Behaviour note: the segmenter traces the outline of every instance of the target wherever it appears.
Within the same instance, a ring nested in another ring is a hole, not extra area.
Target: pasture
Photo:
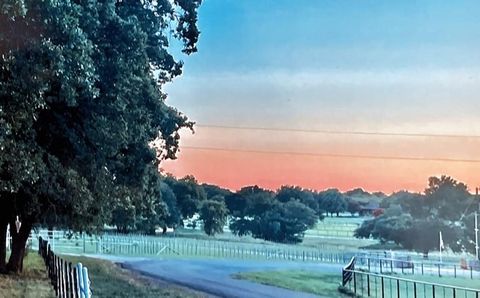
[[[207,236],[199,229],[181,229],[165,235],[150,236],[137,234],[122,234],[107,232],[102,235],[92,235],[55,231],[49,233],[45,230],[39,230],[32,234],[30,245],[33,249],[37,247],[37,237],[41,236],[48,239],[54,251],[73,259],[72,255],[93,255],[100,258],[115,260],[131,266],[132,269],[163,279],[174,278],[173,282],[183,284],[185,272],[180,274],[175,264],[197,264],[191,269],[207,265],[213,268],[230,268],[222,273],[221,277],[226,283],[220,287],[227,288],[232,282],[231,277],[261,284],[282,287],[292,290],[332,297],[341,297],[338,288],[341,279],[340,268],[349,261],[352,256],[360,255],[358,266],[364,270],[378,271],[379,262],[372,262],[369,269],[365,257],[381,259],[385,250],[368,251],[361,248],[378,242],[367,239],[358,239],[348,236],[361,222],[362,218],[334,217],[318,223],[314,229],[307,231],[303,243],[295,245],[272,243],[247,236],[239,237],[234,235],[227,230],[222,234],[212,237]],[[456,264],[460,256],[444,254],[443,259],[452,263],[445,263],[441,268],[441,281],[431,276],[437,274],[436,255],[431,253],[432,261],[421,260],[421,254],[409,252],[395,252],[396,255],[410,255],[415,262],[415,269],[394,268],[393,273],[385,263],[382,274],[389,274],[389,278],[385,279],[384,293],[408,295],[412,290],[409,283],[396,283],[395,278],[413,278],[418,281],[445,283],[451,285],[473,287],[471,277],[478,276],[459,269],[453,277],[447,264]],[[105,261],[84,259],[89,265],[93,284],[97,287],[96,291],[107,293],[122,288],[115,283],[128,285],[120,276],[118,281],[110,281],[104,276],[114,268]],[[376,277],[367,282],[364,276],[359,275],[354,286],[361,294],[368,290],[378,296],[379,290]],[[329,263],[339,269],[322,271],[324,267],[315,265]],[[206,269],[198,276],[221,278]],[[422,295],[432,295],[432,290],[426,285],[423,289]],[[208,291],[221,291],[213,286]],[[171,269],[161,271],[158,266]],[[336,236],[342,231],[346,236]],[[121,293],[129,293],[125,290],[120,290]],[[195,283],[195,287],[203,287]],[[158,264],[152,268],[151,264]],[[154,294],[158,289],[153,289]]]

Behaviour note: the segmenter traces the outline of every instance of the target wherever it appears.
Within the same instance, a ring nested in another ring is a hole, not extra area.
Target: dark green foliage
[[[365,221],[355,232],[355,236],[361,238],[373,237],[383,242],[392,241],[407,249],[422,252],[426,255],[431,250],[439,248],[439,232],[442,232],[444,244],[454,251],[460,251],[465,250],[473,252],[475,247],[471,244],[474,238],[473,227],[473,209],[478,205],[473,196],[467,191],[467,186],[447,176],[429,178],[429,185],[424,195],[402,192],[396,193],[383,201],[381,205],[387,207],[384,214],[374,219]]]
[[[308,228],[312,228],[316,223],[319,218],[316,209],[312,209],[310,206],[317,208],[311,192],[302,189],[297,187],[282,187],[276,194],[270,191],[264,190],[256,186],[243,188],[236,193],[231,195],[226,198],[232,217],[230,228],[233,232],[239,235],[251,235],[255,238],[284,243],[297,243],[303,240],[304,233]]]
[[[276,197],[278,201],[285,203],[289,201],[296,200],[300,202],[317,212],[319,211],[319,206],[318,202],[313,195],[311,191],[303,189],[297,186],[282,186],[277,192]]]
[[[223,229],[226,223],[227,219],[228,211],[222,197],[220,195],[219,197],[215,197],[209,200],[204,201],[201,206],[199,214],[200,214],[200,218],[203,222],[203,227],[206,234],[212,236],[218,233],[223,233]]]
[[[362,204],[355,200],[348,197],[346,199],[347,208],[346,206],[346,211],[347,211],[353,216],[361,211]]]
[[[196,22],[199,0],[119,1],[66,1],[7,0],[0,4],[0,192],[2,226],[20,216],[25,230],[21,234],[28,233],[27,229],[38,224],[89,231],[100,228],[110,220],[112,210],[116,210],[114,216],[122,222],[124,227],[141,224],[151,232],[152,226],[145,225],[144,218],[153,217],[156,223],[166,216],[166,206],[158,200],[159,196],[157,165],[162,158],[174,158],[178,148],[179,130],[183,127],[191,128],[193,123],[175,109],[165,104],[165,94],[161,91],[162,85],[180,74],[182,64],[170,54],[167,37],[171,34],[184,43],[184,53],[195,53],[198,34]],[[19,264],[11,263],[11,270],[18,270]],[[13,241],[22,248],[20,236]],[[11,258],[16,258],[20,252],[14,251]],[[150,144],[155,138],[157,146],[153,148]],[[173,32],[167,32],[173,23]]]
[[[162,195],[162,200],[167,206],[168,214],[165,220],[165,224],[163,227],[165,232],[166,227],[170,227],[175,228],[181,225],[181,221],[182,219],[180,211],[178,208],[175,194],[169,186],[165,182],[161,182],[160,186]]]
[[[176,197],[177,206],[183,219],[187,219],[190,218],[198,212],[201,202],[207,199],[205,192],[201,186],[197,183],[196,179],[192,176],[187,176],[178,180],[171,176],[167,176],[165,179],[165,183],[169,185]]]
[[[282,204],[281,203],[277,204],[271,209],[266,211],[264,215],[259,219],[259,223],[252,227],[252,236],[254,237],[276,242],[287,243],[297,243],[303,241],[304,232],[315,225],[318,219],[313,209],[298,201],[293,200]]]
[[[218,197],[216,198],[222,197],[226,197],[232,194],[232,193],[230,190],[222,188],[216,185],[208,184],[205,183],[201,185],[205,193],[207,198],[210,199],[214,197]]]
[[[319,206],[319,210],[323,210],[331,215],[335,213],[338,216],[340,212],[343,212],[347,210],[347,204],[346,197],[341,192],[336,189],[330,189],[325,191],[317,193],[316,196]]]

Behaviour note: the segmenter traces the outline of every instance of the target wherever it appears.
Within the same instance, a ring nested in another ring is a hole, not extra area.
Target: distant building
[[[359,215],[362,216],[372,216],[375,210],[381,209],[380,208],[380,204],[377,202],[371,201],[365,205],[362,205],[359,209]]]

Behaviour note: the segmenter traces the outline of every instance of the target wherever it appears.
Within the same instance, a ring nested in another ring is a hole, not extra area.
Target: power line
[[[438,138],[468,139],[476,138],[480,139],[480,135],[466,135],[444,134],[411,133],[405,132],[378,132],[368,131],[328,130],[306,129],[284,128],[258,127],[236,126],[221,125],[209,124],[196,124],[195,127],[206,128],[224,129],[241,130],[273,131],[278,132],[292,132],[315,133],[325,134],[348,135],[357,135],[380,136],[408,137]]]
[[[323,157],[338,158],[366,159],[385,160],[398,160],[421,161],[446,162],[471,163],[480,163],[480,160],[476,159],[465,159],[443,158],[412,157],[404,156],[392,156],[370,155],[345,154],[327,153],[317,153],[286,151],[276,151],[260,150],[238,149],[229,148],[213,147],[187,146],[180,146],[181,149],[193,150],[212,151],[237,152],[245,153],[266,154],[276,154],[287,155],[308,156]]]

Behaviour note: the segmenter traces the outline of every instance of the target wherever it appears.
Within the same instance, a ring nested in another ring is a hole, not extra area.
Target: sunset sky
[[[280,0],[205,0],[200,10],[199,24],[201,32],[198,53],[190,57],[178,57],[185,61],[184,74],[167,87],[168,103],[176,107],[197,123],[195,135],[187,131],[182,133],[181,150],[176,161],[165,161],[161,167],[177,176],[192,174],[201,182],[213,183],[232,189],[254,184],[273,189],[285,184],[317,189],[334,188],[345,190],[360,187],[370,191],[423,190],[430,175],[447,174],[467,183],[472,189],[480,185],[480,17],[480,1],[436,1]]]

